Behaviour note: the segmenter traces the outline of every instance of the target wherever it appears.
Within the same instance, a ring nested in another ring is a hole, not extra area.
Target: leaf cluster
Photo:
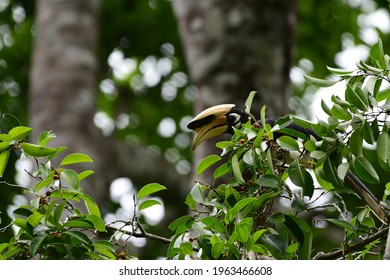
[[[329,71],[339,76],[338,80],[330,81],[306,76],[306,80],[318,86],[330,86],[345,81],[345,98],[333,95],[331,107],[322,101],[322,108],[328,115],[328,119],[314,123],[292,116],[281,118],[272,127],[266,117],[266,106],[261,109],[259,122],[250,121],[239,129],[235,129],[231,140],[217,143],[217,147],[221,149],[221,155],[209,155],[200,162],[196,173],[200,175],[207,169],[214,168],[213,182],[209,184],[197,181],[185,201],[196,214],[183,216],[169,226],[175,233],[168,251],[168,257],[204,259],[249,259],[253,258],[298,259],[314,259],[321,249],[315,241],[316,234],[325,224],[327,229],[338,228],[342,242],[332,246],[331,250],[339,250],[342,258],[382,258],[385,242],[379,233],[383,225],[363,202],[363,209],[355,209],[356,202],[348,200],[345,195],[354,192],[345,186],[344,179],[348,172],[352,172],[365,184],[376,184],[380,189],[384,206],[390,190],[389,178],[381,176],[390,170],[390,125],[389,56],[384,54],[381,40],[370,51],[371,63],[358,63],[356,70],[350,71],[328,67]],[[378,165],[365,157],[366,146],[375,147]],[[300,130],[291,129],[291,123],[301,126]],[[354,243],[354,251],[345,250]],[[377,236],[373,242],[369,236]],[[330,237],[326,241],[333,245]],[[370,240],[368,245],[363,241]],[[250,99],[246,104],[252,104]]]
[[[97,239],[97,234],[107,232],[107,227],[101,216],[100,209],[94,200],[83,191],[82,181],[95,172],[89,169],[79,173],[68,167],[76,164],[93,162],[87,154],[77,153],[69,154],[63,157],[58,166],[52,167],[52,160],[60,155],[67,147],[50,147],[46,145],[57,136],[52,132],[47,131],[40,134],[35,144],[26,141],[33,128],[22,126],[12,114],[2,114],[0,121],[1,128],[0,139],[0,177],[4,175],[10,153],[14,152],[26,160],[30,158],[36,162],[36,170],[29,174],[36,182],[32,187],[16,186],[21,188],[32,197],[30,204],[17,207],[12,213],[13,217],[13,222],[0,230],[13,226],[17,229],[17,233],[9,242],[0,244],[0,259],[108,259],[129,258],[124,252],[118,253],[114,242]],[[165,188],[161,185],[152,183],[145,186],[137,193],[137,201],[143,199],[137,210],[143,210],[161,202],[152,199],[148,199],[147,196]],[[117,240],[122,236],[117,234]]]

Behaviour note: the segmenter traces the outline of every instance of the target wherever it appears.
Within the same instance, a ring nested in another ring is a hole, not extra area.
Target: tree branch
[[[390,260],[390,226],[388,229],[388,233],[387,238],[385,251],[384,256],[384,260]]]
[[[390,228],[386,227],[373,235],[349,247],[342,249],[329,253],[323,253],[321,252],[317,254],[314,258],[314,259],[319,260],[331,260],[339,258],[345,255],[346,254],[356,251],[360,249],[366,245],[376,240],[377,239],[386,235]],[[385,255],[386,257],[386,253],[385,251]]]

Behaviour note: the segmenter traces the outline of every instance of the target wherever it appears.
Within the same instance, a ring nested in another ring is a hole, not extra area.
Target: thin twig
[[[123,233],[134,237],[141,238],[148,238],[150,239],[159,241],[163,243],[167,244],[171,242],[171,239],[166,238],[164,237],[149,233],[144,231],[139,233],[126,230],[122,228],[123,229],[118,229],[114,227],[110,226],[107,226],[107,229],[109,229],[122,232]]]

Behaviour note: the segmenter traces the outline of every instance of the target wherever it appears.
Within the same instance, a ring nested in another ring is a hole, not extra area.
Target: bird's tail
[[[385,209],[380,203],[380,202],[365,185],[365,184],[358,179],[351,171],[348,171],[344,179],[344,181],[350,188],[354,190],[365,203],[370,208],[377,218],[385,224],[390,224],[389,210]]]

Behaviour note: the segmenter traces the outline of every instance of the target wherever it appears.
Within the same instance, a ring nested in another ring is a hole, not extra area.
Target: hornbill
[[[211,138],[226,133],[231,134],[235,133],[233,128],[240,129],[242,125],[246,123],[250,120],[254,123],[253,117],[238,108],[233,104],[223,104],[208,108],[200,113],[190,121],[187,127],[195,131],[196,133],[193,142],[193,150],[204,141]],[[364,184],[350,171],[348,171],[344,179],[345,185],[351,188],[370,208],[380,221],[386,224],[390,223],[389,211],[384,208],[380,203],[380,202]],[[302,133],[308,137],[313,136],[317,141],[322,139],[311,129],[309,129],[299,126],[292,121],[286,128],[296,130]],[[265,118],[265,123],[273,127],[279,119],[276,117]],[[274,140],[284,134],[278,133],[274,133]],[[257,121],[258,125],[261,126],[261,122]]]

